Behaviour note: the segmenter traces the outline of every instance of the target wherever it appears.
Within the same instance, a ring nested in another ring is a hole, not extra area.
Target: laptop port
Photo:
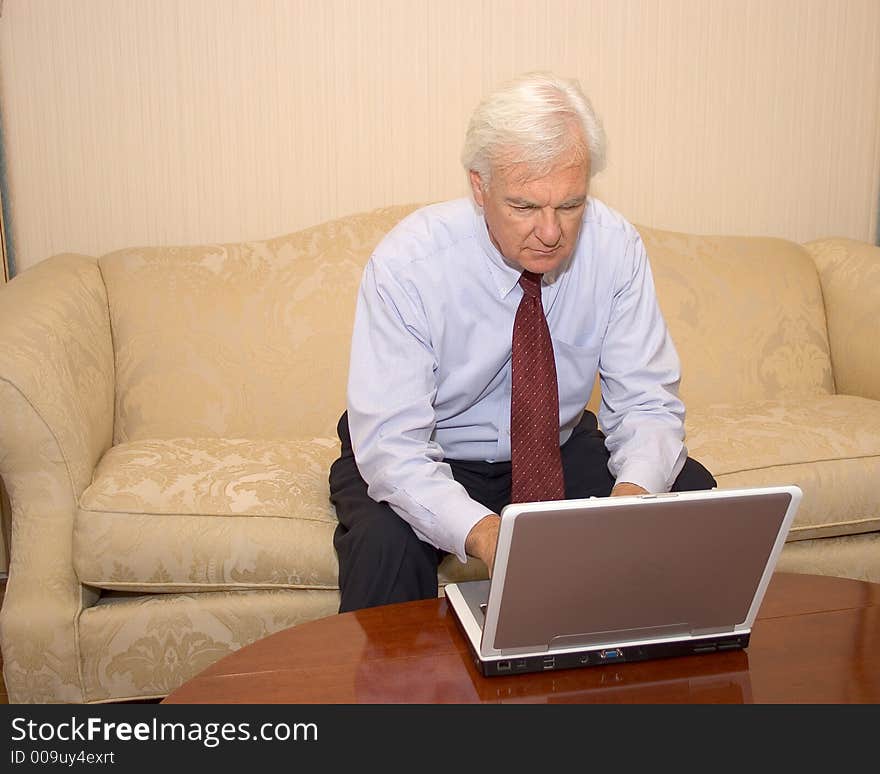
[[[543,660],[543,669],[547,670],[555,668],[555,656],[546,656]]]
[[[509,671],[511,668],[511,662],[506,660],[504,661],[499,661],[497,665],[498,671]]]
[[[613,660],[617,660],[623,657],[623,651],[619,648],[613,648],[611,649],[606,649],[599,651],[599,655],[600,659],[609,661]]]

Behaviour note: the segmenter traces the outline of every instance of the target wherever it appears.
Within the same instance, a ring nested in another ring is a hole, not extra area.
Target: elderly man
[[[684,407],[678,396],[680,362],[657,303],[648,258],[637,230],[620,215],[589,195],[589,181],[604,165],[603,128],[576,81],[530,73],[502,86],[483,100],[471,118],[462,155],[473,197],[425,207],[404,219],[379,243],[362,276],[353,334],[347,406],[338,427],[342,453],[330,471],[330,488],[339,523],[333,540],[339,557],[340,611],[437,596],[437,564],[447,554],[481,559],[491,575],[502,508],[513,502],[714,488],[713,476],[687,454],[684,444]],[[598,418],[584,409],[598,372],[603,396]]]

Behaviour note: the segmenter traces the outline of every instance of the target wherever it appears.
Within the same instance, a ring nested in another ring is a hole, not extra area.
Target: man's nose
[[[560,240],[562,232],[557,212],[554,208],[542,208],[539,212],[537,226],[536,224],[535,232],[542,244],[549,248],[555,247]]]

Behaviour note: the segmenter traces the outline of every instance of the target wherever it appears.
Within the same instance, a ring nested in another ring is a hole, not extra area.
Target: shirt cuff
[[[448,533],[447,537],[452,551],[463,564],[469,560],[465,548],[466,539],[472,528],[482,519],[493,512],[479,502],[465,496],[461,501],[455,503],[448,519]]]
[[[650,493],[664,493],[669,491],[671,487],[657,469],[656,465],[651,465],[650,463],[633,461],[625,464],[619,472],[615,482],[627,482],[640,486]]]
[[[389,499],[389,504],[402,518],[410,524],[419,538],[437,548],[453,554],[464,564],[469,560],[464,546],[466,539],[473,526],[483,518],[492,513],[490,509],[469,497],[463,487],[455,486],[442,493],[442,507],[432,505],[414,497],[410,492],[404,489],[396,489],[394,497]]]

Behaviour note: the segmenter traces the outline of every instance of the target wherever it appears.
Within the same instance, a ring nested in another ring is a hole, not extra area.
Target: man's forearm
[[[501,519],[499,515],[493,513],[487,515],[473,526],[468,535],[465,542],[465,547],[467,554],[483,561],[487,567],[491,578],[493,568]]]

